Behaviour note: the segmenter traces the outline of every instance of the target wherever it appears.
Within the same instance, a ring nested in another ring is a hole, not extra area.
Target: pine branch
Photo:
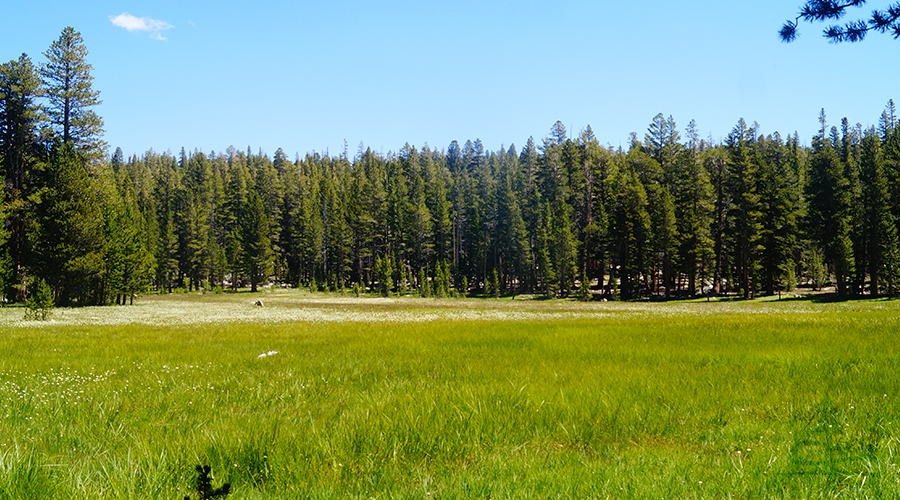
[[[882,10],[877,9],[872,12],[871,17],[868,21],[859,20],[847,22],[843,25],[831,25],[823,31],[823,35],[832,43],[849,42],[858,42],[864,40],[867,33],[872,30],[882,33],[890,32],[895,39],[900,39],[900,3],[895,3]],[[800,20],[809,22],[840,19],[849,7],[861,7],[867,0],[846,0],[842,2],[831,0],[809,0],[802,7],[800,12],[794,21],[787,21],[779,31],[779,37],[784,42],[789,43],[795,40],[799,35],[797,28]]]

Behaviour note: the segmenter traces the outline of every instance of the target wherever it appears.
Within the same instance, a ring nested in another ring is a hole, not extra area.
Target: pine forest
[[[0,160],[4,182],[0,239],[0,284],[7,302],[25,301],[29,289],[45,282],[58,305],[123,304],[146,292],[254,290],[270,284],[361,294],[434,296],[535,294],[554,298],[665,299],[727,294],[744,298],[832,286],[839,297],[895,295],[900,287],[900,126],[891,100],[874,126],[842,121],[834,127],[821,111],[819,132],[810,139],[764,131],[740,118],[721,143],[699,137],[693,120],[680,130],[672,116],[653,116],[643,137],[633,133],[626,148],[604,145],[588,128],[575,132],[556,122],[542,138],[488,152],[477,138],[439,147],[404,145],[384,154],[361,145],[334,155],[313,152],[291,158],[280,148],[273,154],[230,146],[221,151],[147,152],[127,158],[119,148],[109,157],[84,41],[76,30],[67,27],[36,64],[25,54],[0,66]]]

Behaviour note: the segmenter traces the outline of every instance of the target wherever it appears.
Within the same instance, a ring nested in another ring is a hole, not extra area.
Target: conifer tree
[[[670,184],[676,217],[676,232],[677,236],[675,266],[687,279],[686,293],[691,297],[697,293],[697,279],[702,281],[709,277],[712,269],[713,253],[712,225],[714,212],[713,199],[713,188],[707,171],[703,166],[705,152],[700,149],[695,132],[695,124],[692,120],[688,128],[688,143],[678,156],[677,165]]]
[[[154,188],[154,196],[157,201],[156,206],[156,217],[159,230],[159,238],[156,248],[155,256],[156,264],[156,289],[171,291],[178,277],[179,267],[178,253],[179,241],[177,226],[178,220],[179,199],[181,176],[174,158],[170,156],[165,156],[161,159]]]
[[[30,209],[29,239],[33,247],[30,273],[47,281],[53,291],[57,302],[62,305],[91,305],[100,304],[102,300],[101,288],[104,269],[107,242],[103,230],[104,217],[101,211],[103,204],[90,176],[72,143],[63,143],[57,140],[52,147],[49,159],[39,167],[39,188],[36,193],[36,202]]]
[[[863,234],[866,235],[864,248],[870,283],[870,294],[876,297],[884,291],[892,295],[896,292],[896,288],[900,283],[898,272],[900,265],[900,247],[895,218],[890,209],[888,180],[885,174],[884,160],[880,141],[874,130],[869,130],[862,140],[861,165],[861,177],[864,193],[862,197],[863,225]]]
[[[790,281],[788,277],[792,276],[795,265],[793,257],[798,244],[797,207],[799,200],[799,187],[790,164],[786,145],[782,143],[779,134],[757,141],[761,150],[758,189],[760,200],[759,236],[757,251],[759,258],[759,280],[762,291],[768,295],[772,295]]]
[[[809,182],[807,186],[807,195],[809,206],[807,221],[811,238],[823,251],[825,261],[829,264],[835,279],[838,294],[843,297],[848,295],[848,278],[853,275],[854,260],[851,236],[852,223],[850,183],[832,138],[826,136],[826,125],[824,111],[820,115],[821,131],[814,139],[812,154],[810,158]]]
[[[376,257],[375,266],[375,278],[378,285],[379,294],[383,297],[387,297],[391,295],[394,287],[394,279],[393,281],[394,268],[392,258],[388,255]]]
[[[246,209],[241,224],[242,259],[243,269],[249,280],[252,292],[258,291],[258,285],[266,281],[271,271],[272,261],[274,255],[269,237],[270,233],[269,215],[266,213],[262,197],[254,190],[249,191]]]
[[[101,103],[99,98],[100,92],[92,88],[92,66],[86,62],[88,52],[80,33],[70,27],[66,27],[45,53],[47,61],[40,70],[49,102],[47,110],[56,135],[64,142],[72,142],[77,152],[90,159],[97,160],[105,154],[106,144],[101,138],[103,134],[103,121],[93,108]]]
[[[739,289],[745,298],[752,297],[756,288],[756,281],[759,265],[758,246],[762,209],[759,192],[759,159],[756,153],[755,130],[748,127],[744,120],[740,119],[726,140],[725,150],[727,155],[728,187],[732,204],[728,210],[732,226],[732,240],[734,260],[734,271]]]
[[[147,291],[151,284],[154,273],[154,262],[149,249],[145,223],[136,199],[132,180],[124,168],[120,168],[117,172],[107,172],[110,188],[104,195],[104,233],[108,244],[106,250],[103,292],[104,296],[102,302],[109,303],[114,301],[117,305],[133,302],[135,295]]]
[[[647,277],[650,257],[650,235],[651,223],[647,208],[647,199],[645,189],[638,176],[633,170],[623,172],[616,187],[617,195],[614,219],[614,235],[617,243],[614,256],[614,266],[618,267],[622,299],[630,299],[639,295],[642,281]]]
[[[8,300],[15,301],[18,297],[13,285],[22,283],[27,249],[26,225],[27,199],[27,185],[32,169],[43,156],[43,149],[39,142],[40,129],[45,118],[42,105],[37,101],[43,94],[42,84],[36,68],[27,55],[23,54],[17,59],[0,65],[0,163],[6,186],[4,194],[3,227],[9,230],[4,232],[4,248],[0,253],[0,278],[3,288],[2,293]]]

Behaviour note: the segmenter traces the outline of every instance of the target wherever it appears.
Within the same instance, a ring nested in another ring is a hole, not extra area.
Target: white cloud
[[[166,22],[145,17],[137,17],[127,13],[123,13],[117,16],[110,16],[110,21],[116,26],[121,27],[131,32],[136,31],[152,31],[151,38],[159,40],[167,40],[158,32],[173,28],[173,26]]]

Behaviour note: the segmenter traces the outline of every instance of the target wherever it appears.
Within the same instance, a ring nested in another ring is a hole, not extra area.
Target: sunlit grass
[[[884,498],[900,492],[900,468],[893,456],[898,449],[900,358],[895,352],[900,326],[900,300],[817,303],[807,301],[691,302],[656,304],[518,300],[373,299],[275,291],[265,294],[178,295],[141,299],[134,306],[56,310],[53,323],[24,322],[20,308],[0,310],[0,498],[180,498],[191,493],[195,464],[210,464],[217,483],[232,482],[232,498],[647,498]],[[250,305],[261,296],[265,307]]]

